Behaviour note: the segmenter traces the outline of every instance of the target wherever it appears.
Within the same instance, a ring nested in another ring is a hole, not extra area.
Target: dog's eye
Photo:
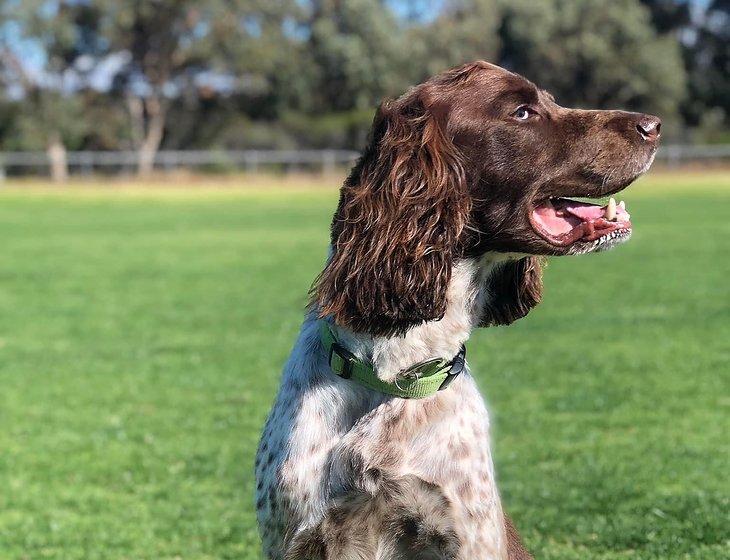
[[[526,121],[536,113],[527,106],[521,106],[513,112],[511,116],[520,121]]]

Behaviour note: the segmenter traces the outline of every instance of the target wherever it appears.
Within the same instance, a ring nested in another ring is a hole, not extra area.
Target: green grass
[[[308,286],[325,258],[328,221],[337,199],[333,190],[108,190],[77,188],[61,193],[35,188],[0,191],[0,559],[67,559],[260,558],[253,506],[253,458],[258,435],[277,386],[280,369],[296,337]],[[727,559],[730,555],[730,180],[724,175],[646,179],[625,195],[637,230],[631,242],[609,254],[553,260],[547,270],[545,302],[513,327],[478,331],[469,344],[470,361],[493,411],[498,474],[504,500],[529,546],[542,559]]]

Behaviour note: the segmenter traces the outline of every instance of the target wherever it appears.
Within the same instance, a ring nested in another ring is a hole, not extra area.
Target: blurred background
[[[640,109],[663,117],[662,141],[653,169],[618,197],[625,200],[635,228],[631,241],[606,254],[551,259],[545,273],[544,301],[529,316],[506,328],[480,329],[469,340],[469,363],[489,404],[500,493],[528,547],[539,560],[728,560],[730,544],[730,0],[0,0],[0,560],[262,559],[254,511],[254,452],[285,361],[298,334],[310,286],[327,256],[329,225],[342,179],[363,146],[376,105],[442,69],[476,59],[486,59],[518,71],[554,93],[563,106]]]
[[[161,168],[198,167],[206,171],[327,170],[351,163],[362,146],[375,108],[384,97],[395,96],[443,69],[477,58],[491,61],[523,74],[554,93],[561,105],[600,108],[625,108],[659,114],[663,119],[664,146],[659,159],[674,163],[730,161],[730,2],[724,0],[341,0],[5,0],[0,3],[0,149],[6,175],[48,173],[62,181],[70,172],[150,172],[154,165]]]

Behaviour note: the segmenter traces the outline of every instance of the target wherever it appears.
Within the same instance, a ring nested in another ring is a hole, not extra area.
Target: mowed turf
[[[0,559],[184,559],[261,558],[253,508],[253,460],[259,433],[277,387],[280,370],[296,337],[310,283],[325,259],[328,223],[337,198],[334,190],[129,189],[75,188],[67,191],[16,187],[0,191]],[[624,195],[636,226],[632,241],[610,253],[552,260],[546,269],[544,303],[514,326],[477,332],[469,343],[469,360],[492,411],[498,479],[505,504],[538,559],[730,559],[730,175],[650,176]]]

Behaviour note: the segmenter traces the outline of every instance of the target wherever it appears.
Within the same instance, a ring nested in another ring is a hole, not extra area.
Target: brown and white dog
[[[434,357],[452,359],[476,327],[508,324],[526,315],[541,299],[541,256],[579,254],[608,249],[630,238],[631,224],[624,205],[579,203],[566,197],[602,197],[619,192],[649,168],[657,148],[661,122],[654,116],[618,111],[593,111],[562,108],[550,95],[522,77],[482,61],[446,71],[380,107],[374,120],[370,144],[343,186],[333,223],[330,259],[313,287],[313,302],[284,373],[278,397],[267,421],[256,459],[257,512],[265,553],[269,559],[529,559],[501,506],[491,458],[488,413],[472,377],[465,371],[446,389],[424,399],[401,399],[376,392],[333,374],[319,337],[318,320],[326,320],[346,350],[372,365],[379,378],[390,383],[413,364]]]

